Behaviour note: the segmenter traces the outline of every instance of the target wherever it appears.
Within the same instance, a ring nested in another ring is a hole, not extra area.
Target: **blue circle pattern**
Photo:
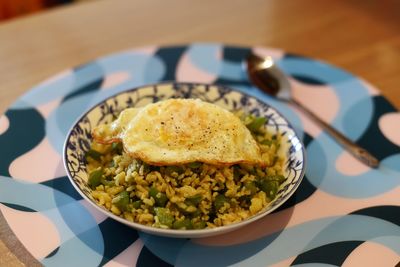
[[[208,246],[195,243],[190,240],[166,238],[139,233],[139,237],[150,252],[167,264],[179,266],[219,266],[234,265],[243,266],[247,264],[252,266],[269,265],[330,243],[353,240],[378,242],[400,254],[400,225],[382,219],[362,215],[350,214],[336,217],[322,218],[286,228],[279,232],[242,244],[227,246]],[[102,58],[66,73],[56,81],[39,85],[23,96],[11,107],[10,111],[30,109],[52,101],[60,101],[59,105],[45,121],[45,132],[55,150],[61,154],[63,142],[70,127],[80,114],[95,104],[116,93],[138,86],[162,81],[168,71],[172,71],[168,61],[159,56],[136,52],[124,52]],[[58,229],[61,239],[60,246],[56,252],[48,257],[39,260],[46,266],[94,266],[105,263],[115,255],[105,258],[105,235],[93,218],[79,201],[57,189],[45,185],[28,183],[7,177],[8,173],[0,173],[0,193],[0,202],[14,204],[32,209],[49,218]],[[307,151],[309,163],[305,178],[318,189],[339,197],[351,199],[361,199],[377,196],[398,187],[400,182],[400,153],[384,158],[380,168],[350,177],[339,172],[335,167],[335,161],[343,151],[325,132],[308,142]],[[333,88],[340,102],[340,109],[332,124],[356,142],[369,127],[374,111],[373,102],[364,84],[358,79],[346,72],[321,62],[297,56],[289,56],[276,59],[279,65],[288,75],[309,77]],[[280,111],[289,119],[302,139],[304,135],[303,126],[299,117],[290,107],[264,94],[254,87],[247,85],[248,81],[240,63],[225,58],[219,59],[217,54],[222,54],[225,47],[219,44],[194,44],[186,47],[184,52],[196,67],[225,81],[227,85],[263,100]],[[100,88],[107,76],[121,72],[128,73],[129,79],[106,90]],[[133,243],[137,237],[133,237],[129,244]],[[117,251],[121,251],[127,247],[122,247]],[[165,53],[172,49],[167,47]],[[19,192],[18,196],[12,192]]]

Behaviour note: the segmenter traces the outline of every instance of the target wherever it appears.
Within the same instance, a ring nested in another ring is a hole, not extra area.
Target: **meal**
[[[193,99],[170,99],[150,104],[141,108],[127,108],[111,123],[97,126],[92,130],[93,141],[90,149],[86,154],[89,185],[92,189],[92,196],[99,204],[115,214],[133,222],[155,227],[171,229],[198,229],[219,227],[244,220],[260,212],[275,198],[279,186],[285,179],[283,172],[284,158],[278,154],[282,136],[269,133],[265,127],[267,118],[254,116],[241,111],[231,112],[213,104]]]

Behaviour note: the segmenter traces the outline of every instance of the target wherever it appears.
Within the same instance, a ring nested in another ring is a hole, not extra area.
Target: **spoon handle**
[[[327,132],[342,145],[343,149],[344,148],[354,156],[362,162],[369,166],[373,168],[377,168],[379,164],[379,161],[365,149],[361,147],[346,137],[341,133],[331,126],[323,121],[316,115],[297,101],[293,99],[288,101],[300,109],[305,113]]]

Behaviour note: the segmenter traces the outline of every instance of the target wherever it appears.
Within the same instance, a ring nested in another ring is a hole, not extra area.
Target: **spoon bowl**
[[[272,57],[270,56],[263,58],[254,54],[250,54],[247,58],[246,63],[246,67],[249,78],[253,84],[263,91],[268,94],[276,97],[281,100],[289,101],[292,99],[291,88],[289,81],[286,76],[276,65]]]

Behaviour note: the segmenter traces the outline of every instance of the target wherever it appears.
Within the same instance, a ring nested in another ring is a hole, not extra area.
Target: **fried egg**
[[[121,112],[117,120],[111,123],[97,126],[92,133],[94,139],[100,143],[122,142],[125,152],[134,158],[140,159],[149,164],[161,166],[166,165],[175,165],[193,162],[200,162],[218,165],[231,165],[239,163],[253,164],[262,164],[260,148],[247,128],[238,117],[229,111],[216,105],[196,99],[170,99],[150,104],[142,108],[128,108]]]

